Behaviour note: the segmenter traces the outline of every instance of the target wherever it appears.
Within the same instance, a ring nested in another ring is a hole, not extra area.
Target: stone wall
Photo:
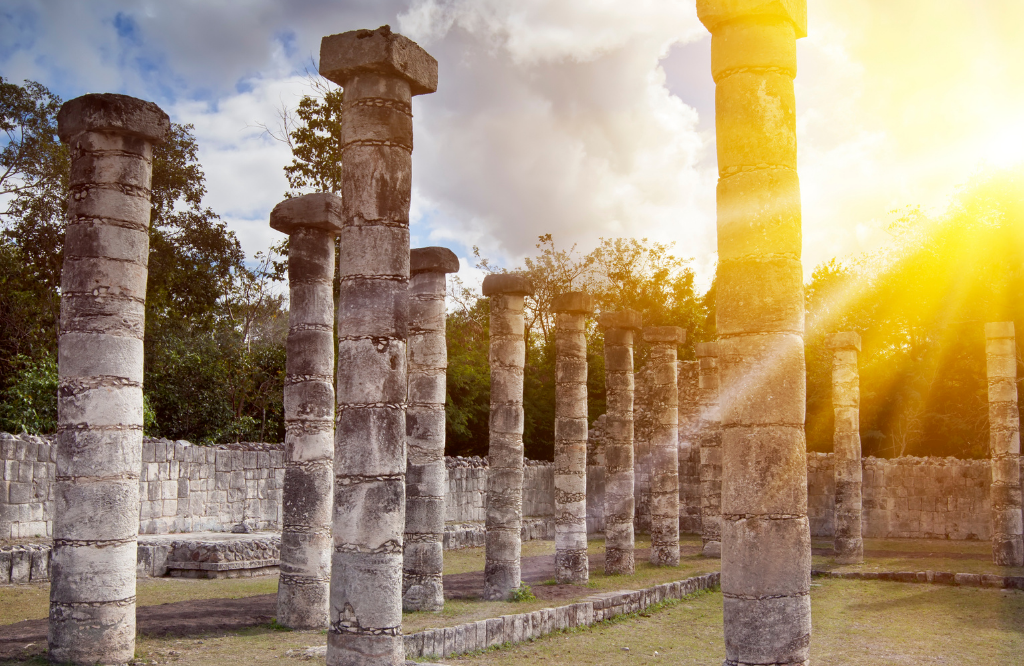
[[[701,530],[700,507],[700,453],[694,439],[699,417],[699,405],[697,401],[698,381],[698,361],[679,361],[677,371],[679,395],[679,450],[680,534],[699,534]],[[654,427],[654,418],[649,407],[653,373],[646,367],[635,374],[634,415],[635,527],[638,532],[648,532],[650,473],[650,442]],[[600,415],[588,433],[588,488],[587,519],[588,533],[600,533],[604,530],[603,511],[603,452],[605,415]]]
[[[241,524],[248,530],[279,529],[281,517],[281,486],[283,479],[283,452],[280,445],[244,444],[213,447],[194,446],[187,442],[145,438],[143,445],[140,479],[140,534],[184,533],[198,531],[230,531]],[[0,433],[0,463],[3,477],[0,481],[0,539],[52,536],[54,457],[53,436],[40,437]]]
[[[247,531],[280,529],[281,521],[281,496],[284,474],[283,449],[281,445],[249,443],[216,447],[194,446],[184,441],[144,440],[140,484],[140,534],[160,534],[205,531],[229,531],[242,524]]]
[[[991,470],[989,460],[963,460],[954,458],[908,457],[889,459],[868,457],[863,459],[863,537],[868,538],[932,538],[986,540],[991,539],[991,522],[989,492]],[[808,453],[808,493],[809,513],[812,536],[833,536],[834,478],[831,453]]]
[[[487,461],[479,457],[448,457],[445,462],[448,472],[448,491],[445,497],[446,523],[484,523],[486,515],[486,489]],[[552,462],[526,460],[523,491],[523,518],[550,518],[554,516],[554,467]]]
[[[53,483],[55,475],[55,447],[51,446],[54,437],[37,437],[29,435],[15,436],[0,432],[0,509],[0,539],[11,538],[44,537],[52,536],[52,522],[54,499]]]

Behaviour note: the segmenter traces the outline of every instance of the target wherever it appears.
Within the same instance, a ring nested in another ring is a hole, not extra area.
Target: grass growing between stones
[[[526,612],[543,608],[564,605],[597,593],[622,590],[635,590],[720,570],[720,561],[692,554],[682,556],[679,567],[660,567],[652,565],[644,559],[637,559],[635,575],[605,575],[602,568],[590,570],[590,580],[588,586],[571,586],[571,592],[559,599],[543,598],[530,601],[511,602],[453,599],[446,600],[444,610],[438,613],[428,612],[404,613],[403,618],[403,632],[413,633],[430,628],[447,627],[487,618]],[[483,547],[445,552],[445,573],[450,573],[450,553],[458,553],[462,558],[453,566],[466,567],[462,572],[482,570],[484,561]],[[554,555],[554,541],[531,541],[523,544],[523,557],[534,555]],[[684,536],[680,542],[694,552],[700,545],[700,537]],[[588,546],[589,553],[604,553],[604,540],[591,540]],[[554,579],[544,582],[531,584],[534,592],[543,597],[541,586],[554,583]],[[640,538],[635,542],[638,549],[650,547],[649,539]],[[468,568],[472,561],[474,568]]]

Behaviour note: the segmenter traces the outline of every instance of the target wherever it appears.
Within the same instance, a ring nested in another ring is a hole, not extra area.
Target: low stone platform
[[[275,532],[245,534],[208,532],[204,533],[161,535],[148,535],[139,539],[138,576],[165,576],[188,578],[224,578],[247,577],[273,574],[279,572],[280,558],[280,534]]]
[[[445,525],[445,532],[443,538],[443,550],[453,550],[475,547],[484,547],[486,534],[485,524],[481,522],[470,522],[466,523],[449,523]],[[522,541],[537,540],[554,540],[554,519],[550,517],[525,517],[522,522],[521,537]]]
[[[239,533],[202,532],[188,534],[140,535],[138,545],[137,576],[141,578],[166,576],[196,578],[222,578],[258,576],[278,573],[280,563],[280,534],[275,532]],[[0,547],[0,585],[45,582],[49,581],[51,547],[50,543],[37,543]]]

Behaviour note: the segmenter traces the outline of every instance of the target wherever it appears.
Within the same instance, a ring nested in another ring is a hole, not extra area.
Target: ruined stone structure
[[[515,274],[491,274],[485,277],[482,287],[483,295],[490,298],[490,345],[489,358],[491,374],[489,451],[488,456],[490,468],[487,481],[485,579],[484,599],[502,600],[521,585],[521,547],[523,468],[523,439],[524,417],[523,405],[525,345],[524,297],[533,291],[530,281],[523,276]]]
[[[585,318],[594,312],[593,298],[584,292],[571,292],[555,297],[551,310],[556,313],[556,376],[554,449],[555,465],[555,539],[556,543],[555,566],[556,581],[560,584],[586,584],[589,579],[586,514],[588,405]]]
[[[445,498],[447,475],[444,456],[447,351],[446,338],[446,274],[459,271],[459,261],[453,252],[440,246],[412,249],[410,262],[409,343],[408,355],[409,395],[406,417],[407,423],[406,515],[403,562],[403,606],[405,610],[441,611],[444,605],[442,547],[445,528]]]
[[[840,564],[853,564],[863,562],[862,518],[862,476],[861,443],[859,428],[859,413],[860,395],[858,357],[861,347],[860,335],[854,332],[843,332],[830,335],[826,341],[826,346],[834,351],[832,378],[833,386],[834,432],[835,516],[834,550],[836,562]]]
[[[412,122],[411,97],[437,90],[437,61],[417,45],[385,26],[374,31],[360,30],[325,37],[321,43],[320,74],[345,88],[342,127],[342,222],[339,266],[337,407],[330,629],[326,662],[332,666],[350,665],[391,666],[405,661],[401,635],[403,543],[405,508],[408,293],[410,252],[408,223],[411,191]]]
[[[701,419],[702,407],[699,401],[700,392],[699,383],[699,361],[677,361],[678,426],[678,443],[679,523],[679,534],[701,534],[700,438]]]
[[[285,200],[272,209],[270,227],[289,235],[288,271],[290,295],[284,409],[286,439],[280,581],[278,590],[277,621],[288,628],[325,629],[329,623],[329,597],[334,444],[334,310],[333,291],[336,235],[341,229],[342,199],[330,193],[318,193]]]
[[[719,181],[717,190],[719,271],[716,317],[721,378],[723,475],[722,496],[722,579],[726,664],[803,664],[809,661],[810,628],[810,539],[807,515],[805,423],[804,304],[802,283],[800,201],[797,167],[795,104],[793,82],[796,72],[796,39],[806,34],[806,0],[697,0],[698,17],[712,34],[712,72],[716,85],[716,123]]]
[[[154,104],[122,95],[91,94],[65,102],[58,114],[58,135],[70,148],[71,164],[58,345],[59,396],[53,531],[53,581],[50,591],[49,657],[53,662],[78,664],[125,663],[133,658],[135,642],[135,574],[139,512],[139,477],[143,422],[143,339],[148,263],[151,183],[153,146],[164,141],[170,128],[168,116]]]
[[[605,507],[604,516],[606,545],[605,570],[607,574],[631,574],[635,572],[634,549],[634,488],[633,411],[634,389],[633,354],[634,335],[642,329],[641,315],[631,309],[601,314],[599,324],[605,335],[605,356],[607,419],[604,426],[607,433],[604,449],[605,467]]]
[[[651,439],[651,487],[650,494],[651,520],[650,524],[651,546],[650,562],[656,565],[677,566],[680,560],[679,541],[679,486],[678,463],[679,429],[678,397],[677,346],[685,341],[686,331],[679,327],[664,326],[643,328],[643,339],[652,345],[649,361],[654,373],[653,404],[656,424]]]
[[[996,565],[1024,567],[1024,551],[1022,515],[1022,496],[1020,460],[1020,430],[1016,383],[1016,352],[1014,322],[997,322],[985,324],[989,412],[990,452],[992,471],[991,501],[992,505],[993,556]]]
[[[721,558],[721,529],[722,455],[721,442],[722,436],[719,400],[718,347],[717,342],[696,343],[695,349],[699,365],[699,400],[701,412],[697,439],[700,447],[700,497],[702,549],[704,557]]]

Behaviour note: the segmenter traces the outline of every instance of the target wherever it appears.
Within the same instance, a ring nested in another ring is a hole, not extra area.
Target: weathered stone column
[[[599,326],[604,331],[606,388],[605,501],[605,535],[606,541],[605,574],[633,574],[635,570],[634,549],[634,492],[633,409],[634,387],[633,350],[634,334],[642,330],[642,320],[639,312],[628,310],[604,313],[599,317]]]
[[[806,0],[697,0],[698,16],[712,34],[712,72],[716,85],[716,122],[719,180],[717,193],[719,266],[716,310],[721,380],[723,472],[722,497],[722,578],[726,664],[799,664],[808,662],[811,623],[809,590],[811,557],[806,484],[804,322],[801,255],[801,231],[793,79],[796,73],[796,39],[806,34]]]
[[[320,50],[320,74],[344,87],[342,190],[343,209],[339,269],[337,404],[331,603],[331,623],[328,635],[327,665],[402,665],[405,650],[401,634],[403,545],[405,510],[408,290],[410,256],[408,220],[411,191],[412,96],[436,90],[437,62],[414,42],[383,27],[374,31],[360,30],[324,37]]]
[[[1020,473],[1020,434],[1016,382],[1016,354],[1014,322],[997,322],[985,324],[988,384],[990,449],[992,471],[991,496],[993,523],[993,555],[995,565],[1024,567],[1024,555],[1021,478]]]
[[[861,443],[859,428],[859,413],[860,395],[858,361],[858,354],[861,349],[861,338],[856,332],[843,332],[830,335],[826,341],[827,347],[834,350],[832,379],[833,383],[833,405],[835,417],[834,442],[835,509],[834,513],[835,531],[834,541],[835,561],[840,564],[863,563],[862,516],[862,476]]]
[[[515,274],[490,274],[483,280],[482,291],[484,296],[490,297],[490,426],[488,460],[485,553],[485,578],[484,599],[503,600],[521,584],[521,566],[522,490],[524,477],[523,442],[524,415],[523,406],[525,347],[524,297],[533,293],[532,283],[523,276]]]
[[[554,453],[555,461],[555,577],[558,584],[585,584],[589,581],[586,517],[588,406],[585,318],[594,312],[593,296],[582,292],[568,292],[553,299],[552,309],[556,314],[556,375]]]
[[[428,247],[411,250],[410,308],[408,361],[409,365],[409,394],[407,412],[406,522],[403,561],[403,607],[409,611],[440,611],[444,607],[442,542],[444,533],[447,474],[444,457],[446,424],[445,417],[447,354],[446,339],[446,274],[459,271],[459,260],[451,250],[441,247]]]
[[[651,354],[648,361],[652,366],[654,377],[652,408],[655,425],[651,440],[650,498],[651,510],[650,534],[652,543],[650,561],[653,565],[676,566],[680,563],[679,536],[678,415],[677,346],[685,342],[686,331],[678,326],[644,327],[643,336],[645,341],[652,344]]]
[[[49,659],[55,663],[90,664],[123,664],[134,658],[135,636],[137,535],[139,527],[139,483],[143,429],[143,342],[148,263],[153,144],[163,143],[170,128],[169,118],[156,104],[121,95],[90,94],[65,102],[58,114],[58,135],[71,149],[68,213],[61,290],[61,319],[58,346],[58,424],[49,619]]]
[[[334,428],[334,303],[333,296],[335,237],[341,228],[342,204],[340,197],[326,192],[284,200],[271,211],[270,227],[289,235],[288,273],[290,294],[284,405],[285,431],[285,471],[282,499],[281,570],[277,603],[277,621],[284,626],[297,629],[321,629],[329,626],[329,587],[331,563],[331,527],[333,492]]]
[[[719,399],[719,375],[717,362],[718,350],[717,342],[695,343],[695,353],[698,359],[700,413],[697,437],[700,449],[700,466],[702,553],[704,557],[721,558],[721,499],[722,475],[721,422]]]

